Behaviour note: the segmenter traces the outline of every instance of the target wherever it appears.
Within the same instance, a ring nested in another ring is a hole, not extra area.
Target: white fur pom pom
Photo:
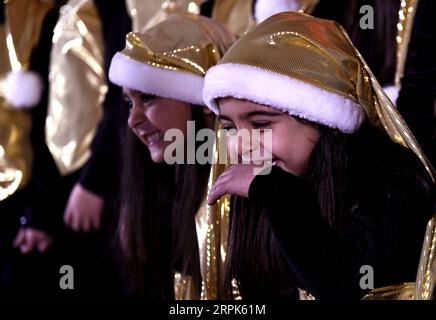
[[[43,89],[43,83],[40,75],[35,72],[31,71],[19,71],[17,72],[9,72],[5,79],[4,84],[4,94],[6,101],[16,108],[30,108],[36,106],[40,101]]]
[[[300,4],[298,0],[257,0],[255,6],[255,11],[254,15],[257,23],[259,23],[278,13],[288,11],[296,11],[300,9]]]

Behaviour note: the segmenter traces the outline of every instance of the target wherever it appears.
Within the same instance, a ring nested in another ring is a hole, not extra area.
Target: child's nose
[[[134,129],[138,127],[139,126],[143,125],[147,122],[147,118],[145,114],[141,108],[134,105],[132,109],[131,110],[128,120],[128,124],[131,129]]]
[[[253,147],[252,138],[248,133],[240,134],[239,133],[233,137],[231,143],[231,151],[233,155],[233,159],[237,158],[237,162],[239,163],[246,162],[251,162],[251,158],[253,150]]]

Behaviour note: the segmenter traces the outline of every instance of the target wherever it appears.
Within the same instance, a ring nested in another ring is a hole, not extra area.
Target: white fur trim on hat
[[[30,108],[36,106],[40,101],[43,89],[43,83],[41,78],[39,74],[35,72],[31,71],[20,71],[16,72],[9,72],[6,77],[4,81],[4,96],[7,102],[16,108]]]
[[[140,91],[149,94],[181,101],[192,104],[200,105],[204,105],[202,97],[202,91],[204,83],[204,77],[187,72],[165,69],[158,67],[154,67],[150,65],[136,61],[119,52],[117,52],[112,59],[109,72],[109,77],[110,81],[120,86]]]
[[[301,6],[298,0],[257,0],[255,4],[254,14],[256,22],[259,23],[278,13],[288,11],[295,11],[299,10]]]
[[[228,63],[229,64],[220,64],[211,68],[206,74],[203,98],[208,107],[218,115],[219,111],[216,99],[222,97],[231,97],[248,100],[277,109],[298,117],[334,128],[347,133],[352,133],[358,129],[364,120],[365,115],[362,108],[357,102],[343,96],[321,89],[310,84],[287,76],[248,65]]]

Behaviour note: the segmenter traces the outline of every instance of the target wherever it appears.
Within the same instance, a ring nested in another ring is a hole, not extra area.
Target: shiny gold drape
[[[0,201],[4,200],[14,193],[19,189],[25,187],[30,177],[33,158],[29,135],[30,137],[31,122],[30,115],[25,111],[11,108],[1,96],[0,99]]]
[[[222,23],[234,34],[238,36],[241,36],[256,25],[253,15],[253,5],[255,0],[216,0],[212,12],[212,17],[213,19]],[[310,14],[316,6],[319,0],[300,0],[300,11]]]
[[[30,136],[31,121],[30,116],[26,110],[14,109],[4,100],[2,92],[2,83],[7,73],[11,70],[6,43],[6,35],[5,28],[2,24],[0,27],[0,201],[7,198],[20,188],[25,186],[30,176],[32,161],[32,153],[29,136]]]
[[[16,191],[26,186],[30,178],[33,158],[30,140],[31,120],[30,114],[25,110],[15,109],[4,100],[4,79],[8,72],[16,72],[28,69],[31,55],[33,50],[39,41],[42,24],[46,15],[53,6],[53,1],[27,0],[7,0],[5,4],[5,24],[0,26],[0,201],[6,199]]]
[[[212,12],[212,17],[213,19],[222,23],[235,35],[241,36],[256,24],[255,23],[252,13],[253,0],[216,0]]]
[[[150,2],[148,6],[140,5],[141,0],[126,0],[133,23],[133,31],[143,31],[154,26],[165,19],[170,15],[177,12],[189,12],[195,14],[200,14],[200,5],[205,0],[162,0],[158,1],[154,0]]]
[[[396,35],[397,51],[396,56],[397,60],[395,76],[395,85],[400,89],[401,81],[402,76],[403,78],[404,69],[407,57],[408,50],[408,46],[410,41],[413,25],[414,19],[419,2],[419,0],[401,0],[400,8],[398,13],[399,17],[397,25],[397,37]]]
[[[230,215],[230,195],[225,195],[219,199],[215,205],[209,206],[204,202],[196,216],[196,228],[199,246],[200,258],[200,266],[203,282],[201,293],[201,299],[212,300],[230,298],[224,293],[225,269],[229,232]],[[227,145],[223,141],[227,136],[222,136],[222,132],[218,130],[214,150],[211,173],[208,181],[207,194],[209,194],[211,188],[219,176],[226,168],[227,159],[221,159],[223,153],[219,146]],[[218,128],[218,123],[215,127]]]
[[[51,55],[49,83],[50,87],[48,109],[46,124],[46,143],[61,174],[66,175],[73,172],[84,165],[91,155],[90,146],[102,115],[102,106],[107,90],[106,80],[103,66],[104,50],[101,21],[92,0],[71,0],[61,8],[59,19],[54,30],[53,42]]]
[[[417,277],[415,285],[415,290],[414,294],[415,300],[426,300],[435,299],[436,271],[436,215],[428,222],[424,240],[418,271]]]
[[[196,288],[194,288],[190,277],[179,273],[175,273],[175,295],[176,299],[181,300],[199,299],[206,300],[227,299],[229,298],[224,291],[225,269],[228,240],[229,235],[230,209],[230,196],[226,195],[220,198],[215,205],[211,206],[206,204],[206,196],[210,191],[211,187],[218,177],[226,168],[227,159],[222,159],[223,154],[227,154],[219,148],[226,145],[225,141],[226,137],[221,135],[222,131],[216,130],[217,133],[214,148],[211,172],[209,178],[206,195],[196,215],[195,219],[200,258],[200,268],[202,280],[202,286],[200,289],[200,297],[196,293]],[[217,121],[214,128],[218,129],[219,125]]]
[[[46,15],[54,6],[53,1],[33,0],[5,0],[6,33],[8,44],[8,50],[12,71],[19,71],[21,68],[27,70],[32,51],[39,41],[42,24]]]
[[[132,22],[132,31],[137,32],[142,31],[152,19],[162,8],[164,1],[160,0],[146,0],[148,1],[140,0],[125,0],[128,13],[131,18]],[[148,4],[144,5],[144,3],[145,2]]]

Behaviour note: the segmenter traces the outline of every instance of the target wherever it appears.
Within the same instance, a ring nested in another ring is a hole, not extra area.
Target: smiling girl
[[[128,33],[126,48],[114,56],[110,68],[109,77],[112,82],[122,87],[126,105],[131,111],[128,119],[129,131],[126,136],[124,167],[122,176],[121,199],[121,209],[119,223],[119,241],[128,279],[127,288],[132,295],[142,295],[155,299],[174,299],[174,273],[178,272],[192,279],[192,285],[189,289],[190,296],[199,298],[201,286],[198,246],[194,218],[205,196],[211,165],[187,164],[170,165],[165,163],[165,150],[173,142],[164,140],[165,131],[178,128],[184,135],[184,140],[196,138],[187,136],[187,121],[195,121],[196,129],[213,128],[214,116],[204,105],[202,94],[205,71],[216,64],[233,41],[233,36],[223,27],[210,19],[190,14],[175,14],[144,33]]]
[[[274,165],[269,175],[255,175],[252,164],[234,164],[219,177],[209,193],[208,203],[212,204],[226,193],[233,195],[227,270],[228,284],[235,278],[243,298],[293,299],[304,293],[317,299],[353,299],[363,297],[369,287],[362,284],[361,267],[370,266],[375,287],[414,281],[426,223],[434,212],[434,186],[431,167],[402,119],[395,110],[343,29],[336,23],[297,13],[283,13],[271,17],[248,33],[231,47],[219,64],[207,72],[203,94],[208,107],[218,115],[223,126],[239,133],[244,129],[272,130],[271,154]],[[229,138],[230,148],[236,139]]]

